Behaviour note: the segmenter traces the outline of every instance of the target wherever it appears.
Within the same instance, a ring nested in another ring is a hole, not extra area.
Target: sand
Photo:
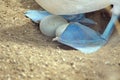
[[[42,9],[35,1],[31,0],[0,0],[0,80],[120,80],[120,38],[119,31],[117,28],[114,32],[110,38],[110,39],[106,45],[96,52],[92,54],[84,54],[79,51],[78,51],[67,46],[61,44],[57,42],[52,42],[52,38],[46,36],[41,33],[37,25],[34,23],[29,19],[24,16],[24,12],[30,9]],[[98,22],[98,23],[95,28],[100,32],[101,32],[108,21],[108,18],[104,15],[102,11],[92,13],[87,16],[91,18],[92,18]]]

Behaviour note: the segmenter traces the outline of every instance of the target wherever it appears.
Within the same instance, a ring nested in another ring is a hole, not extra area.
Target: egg
[[[45,35],[47,36],[54,37],[55,37],[56,29],[60,26],[64,24],[67,24],[68,23],[67,20],[66,21],[63,17],[55,15],[52,15],[48,16],[41,20],[39,27],[41,32]]]
[[[56,29],[56,37],[58,37],[64,32],[67,27],[68,27],[69,23],[65,23],[67,24],[64,24],[60,26]]]

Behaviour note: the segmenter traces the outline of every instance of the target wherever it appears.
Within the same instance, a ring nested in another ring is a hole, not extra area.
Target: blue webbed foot
[[[92,25],[96,24],[96,22],[90,19],[86,18],[84,14],[78,14],[76,15],[60,15],[63,17],[69,22],[79,22],[79,23],[87,25],[88,23],[88,25]],[[32,20],[33,22],[38,23],[40,22],[38,21],[40,21],[47,16],[52,15],[51,13],[50,15],[50,13],[46,11],[34,10],[29,10],[25,12],[25,16],[26,16]]]
[[[102,47],[106,42],[106,40],[105,40],[102,38],[101,38],[100,34],[99,34],[95,31],[86,26],[79,23],[75,23],[77,22],[73,23],[70,23],[66,29],[61,35],[58,39],[57,37],[57,41],[61,43],[72,47],[84,53],[91,53],[96,51]]]
[[[73,23],[69,24],[65,31],[63,33],[58,39],[57,37],[57,41],[61,43],[72,47],[79,50],[84,53],[89,54],[87,53],[92,53],[98,50],[104,45],[106,44],[112,32],[116,21],[118,17],[119,16],[113,15],[112,15],[111,19],[106,28],[103,34],[102,35],[88,27],[79,23]]]
[[[63,15],[64,18],[69,22],[78,22],[85,25],[93,25],[98,24],[96,22],[91,19],[85,17],[85,14],[78,14],[74,15]]]
[[[25,16],[26,16],[32,20],[33,22],[38,23],[44,18],[47,16],[52,15],[46,11],[34,10],[29,10],[25,12]]]
[[[114,28],[115,23],[118,18],[119,17],[113,14],[110,21],[107,26],[103,34],[98,34],[98,32],[97,32],[86,26],[85,26],[87,24],[90,25],[96,24],[97,23],[92,20],[87,18],[85,18],[84,14],[79,14],[77,15],[63,15],[65,16],[61,15],[69,22],[71,22],[65,30],[61,35],[62,36],[58,37],[57,41],[61,43],[72,47],[79,50],[84,53],[92,53],[96,51],[102,47],[102,46],[106,44]],[[32,10],[30,10],[26,12],[25,15],[31,19],[33,21],[37,23],[47,16],[51,15],[53,14],[51,14],[46,11]],[[81,24],[86,24],[83,25]]]
[[[119,17],[120,16],[112,14],[111,19],[108,24],[105,30],[101,36],[103,38],[108,41],[108,40],[112,33],[114,29],[115,24]]]

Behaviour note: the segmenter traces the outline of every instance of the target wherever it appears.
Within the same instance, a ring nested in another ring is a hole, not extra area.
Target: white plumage
[[[46,10],[50,12],[51,13],[58,15],[67,15],[76,14],[90,12],[98,10],[106,7],[112,4],[114,5],[113,12],[115,12],[115,14],[120,14],[120,0],[36,0],[36,2]]]

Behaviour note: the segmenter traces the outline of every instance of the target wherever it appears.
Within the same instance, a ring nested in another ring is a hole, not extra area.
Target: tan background
[[[120,80],[119,73],[120,75],[120,36],[116,30],[110,39],[110,40],[107,45],[106,45],[101,49],[93,54],[87,55],[84,54],[78,51],[68,47],[60,44],[56,42],[51,42],[52,38],[47,37],[41,34],[41,33],[38,28],[38,25],[35,24],[30,20],[24,16],[24,12],[28,10],[29,9],[40,9],[40,5],[39,7],[33,0],[0,0],[0,80]],[[102,12],[97,12],[89,14],[88,17],[92,18],[98,22],[96,29],[97,30],[101,32],[105,25],[108,20],[108,16],[104,15],[104,11]]]

